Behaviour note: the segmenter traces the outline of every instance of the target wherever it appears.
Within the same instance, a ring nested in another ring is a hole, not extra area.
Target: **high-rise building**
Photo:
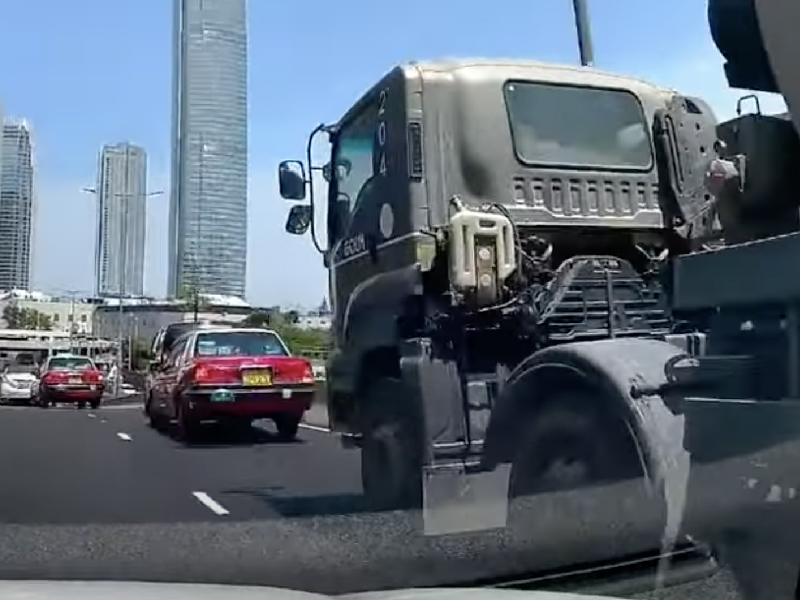
[[[173,91],[171,188],[170,192],[168,293],[172,296],[184,296],[195,290],[205,294],[217,294],[245,297],[247,246],[247,41],[245,0],[174,0],[173,42]]]
[[[147,158],[143,148],[127,143],[103,146],[99,156],[97,189],[97,221],[95,259],[95,292],[101,296],[142,296],[144,291],[144,272],[147,207]]]
[[[32,133],[29,125],[25,120],[5,118],[3,122],[2,133],[2,162],[0,162],[0,289],[6,290],[17,289],[29,290],[30,281],[34,203],[34,173]]]

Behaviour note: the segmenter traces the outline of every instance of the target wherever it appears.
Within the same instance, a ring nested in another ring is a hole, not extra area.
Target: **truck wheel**
[[[283,440],[288,441],[295,440],[298,432],[301,417],[293,414],[281,414],[275,416],[273,419],[277,429],[279,437]]]
[[[404,387],[399,379],[381,378],[371,382],[362,401],[367,410],[363,420],[361,454],[361,478],[368,509],[372,511],[403,510],[418,508],[422,505],[422,463],[423,449],[411,405],[404,396]]]
[[[522,417],[524,421],[511,471],[510,496],[515,497],[579,488],[589,485],[636,477],[643,474],[635,444],[624,422],[617,417],[601,413],[597,401],[584,392],[568,392],[550,398],[544,408]]]

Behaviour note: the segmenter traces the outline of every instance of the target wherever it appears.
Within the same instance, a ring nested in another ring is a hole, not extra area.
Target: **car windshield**
[[[54,357],[48,363],[48,370],[76,370],[89,369],[93,368],[93,364],[90,359],[79,357]]]
[[[197,336],[195,347],[195,353],[199,356],[288,356],[288,351],[284,344],[276,334],[266,331],[252,331],[245,332],[231,331],[217,332],[202,333]]]
[[[29,374],[34,373],[36,369],[36,365],[7,365],[4,370],[5,373],[10,374]]]

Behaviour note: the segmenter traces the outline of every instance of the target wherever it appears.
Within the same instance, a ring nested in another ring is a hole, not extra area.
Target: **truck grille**
[[[602,338],[612,336],[646,336],[663,334],[669,331],[670,323],[662,305],[660,290],[648,285],[628,262],[614,257],[593,256],[589,257],[577,257],[564,262],[558,270],[555,278],[546,292],[539,296],[537,304],[541,317],[540,328],[552,344],[578,340]]]

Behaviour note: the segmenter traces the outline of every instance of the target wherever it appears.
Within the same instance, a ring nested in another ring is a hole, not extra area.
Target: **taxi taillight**
[[[238,382],[237,373],[231,369],[219,367],[215,365],[207,365],[202,364],[193,366],[191,378],[194,384],[234,384]]]
[[[304,371],[300,382],[306,384],[310,383],[314,383],[315,379],[312,367],[310,363],[306,363],[304,367]]]

